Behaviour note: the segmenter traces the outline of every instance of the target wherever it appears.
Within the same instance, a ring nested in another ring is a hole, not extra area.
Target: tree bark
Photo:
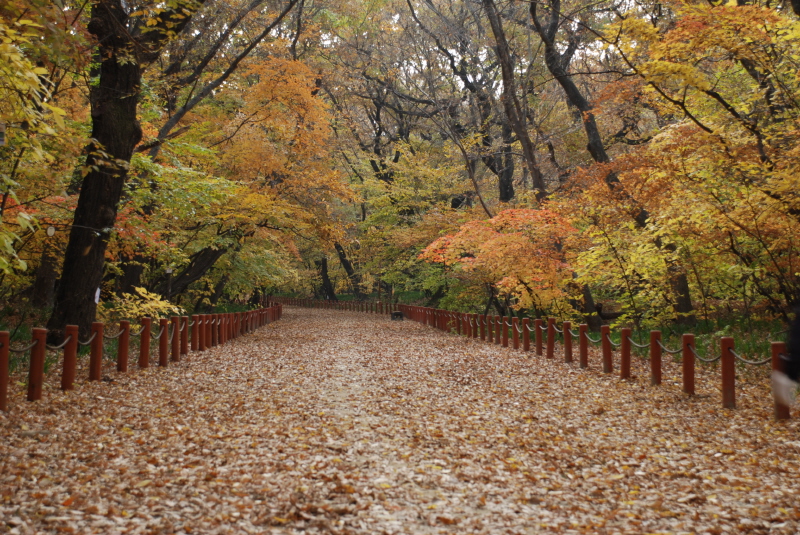
[[[49,246],[46,243],[41,255],[40,263],[37,269],[33,287],[31,302],[32,306],[38,309],[45,309],[53,306],[56,277],[56,260]]]
[[[546,190],[543,177],[539,169],[533,143],[528,132],[524,113],[515,89],[514,66],[509,47],[494,0],[483,0],[483,4],[495,38],[497,56],[500,63],[503,82],[503,92],[502,101],[509,121],[521,145],[537,200],[541,201],[546,198]]]
[[[533,24],[545,47],[545,63],[549,71],[563,89],[570,103],[580,111],[587,140],[587,149],[596,163],[609,163],[610,159],[606,151],[589,102],[583,95],[568,72],[570,62],[578,41],[574,35],[570,35],[568,46],[561,53],[556,45],[555,38],[558,30],[561,13],[561,0],[549,0],[550,8],[548,20],[544,23],[539,17],[537,11],[537,1],[530,4],[530,13]],[[687,276],[681,267],[673,263],[669,263],[670,285],[675,296],[674,308],[680,323],[694,324],[695,320]],[[648,210],[638,206],[633,218],[639,228],[644,228],[649,218]],[[621,184],[615,172],[606,172],[605,181],[611,191],[621,191]],[[676,249],[672,244],[662,244],[660,239],[656,239],[656,245],[673,253]]]
[[[338,300],[335,294],[334,288],[329,276],[327,258],[323,257],[321,260],[315,261],[317,267],[320,274],[322,284],[321,289],[323,298],[329,300],[336,301]]]
[[[125,0],[93,0],[88,30],[99,42],[91,75],[99,82],[91,85],[89,94],[92,122],[91,141],[87,147],[86,174],[83,180],[71,229],[53,312],[47,324],[50,341],[62,341],[66,324],[78,325],[81,337],[88,337],[96,312],[95,294],[102,280],[106,248],[116,220],[117,211],[133,150],[142,137],[142,131],[136,116],[141,89],[142,70],[157,57],[172,35],[181,31],[205,0],[179,1],[159,14],[154,25],[128,14]]]
[[[356,299],[363,299],[364,294],[361,290],[361,280],[359,275],[355,270],[342,245],[336,242],[334,246],[341,264],[345,271],[352,286]]]

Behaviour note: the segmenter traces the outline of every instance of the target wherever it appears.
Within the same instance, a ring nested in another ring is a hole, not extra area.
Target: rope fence
[[[118,329],[112,336],[104,334],[105,324],[101,322],[92,323],[88,339],[84,341],[79,340],[79,326],[66,325],[63,335],[63,341],[56,345],[47,345],[48,330],[43,328],[32,328],[31,343],[23,347],[11,347],[9,331],[0,331],[0,411],[8,411],[9,353],[30,353],[27,400],[34,401],[42,399],[46,350],[63,351],[61,378],[61,390],[73,390],[76,376],[78,346],[89,346],[89,381],[101,381],[105,340],[117,340],[116,368],[118,372],[127,372],[131,337],[139,337],[139,353],[138,366],[142,369],[150,367],[151,340],[159,341],[159,367],[167,367],[170,361],[178,362],[192,351],[202,351],[221,345],[280,319],[283,313],[283,305],[276,302],[264,308],[245,312],[193,315],[191,323],[188,316],[176,316],[158,319],[158,334],[152,335],[153,319],[148,317],[141,318],[139,332],[132,332],[130,322],[125,320],[119,322]]]

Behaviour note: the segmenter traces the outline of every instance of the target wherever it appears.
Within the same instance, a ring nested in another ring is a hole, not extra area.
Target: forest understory
[[[43,402],[25,403],[21,376],[12,383],[11,411],[0,415],[0,530],[9,533],[364,533],[799,533],[800,419],[774,422],[765,371],[738,377],[737,410],[721,409],[716,367],[698,369],[698,396],[681,394],[678,363],[665,362],[664,385],[650,387],[646,361],[635,359],[635,378],[626,382],[600,372],[598,355],[592,354],[589,369],[508,349],[380,316],[287,307],[283,319],[222,347],[192,354],[180,364],[119,374],[108,361],[104,381],[79,383],[73,392],[58,391],[57,365],[52,367]]]

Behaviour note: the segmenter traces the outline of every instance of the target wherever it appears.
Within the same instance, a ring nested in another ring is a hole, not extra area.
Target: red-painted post
[[[630,337],[633,331],[629,328],[622,328],[620,331],[621,335],[620,360],[620,379],[629,379],[631,376],[631,346]]]
[[[547,326],[547,342],[546,359],[554,359],[555,333],[555,318],[549,316]]]
[[[0,334],[0,411],[7,412],[8,410],[8,403],[9,365],[9,360],[10,334],[6,331],[2,331]]]
[[[200,331],[199,326],[200,322],[199,319],[199,315],[195,314],[196,315],[192,315],[191,340],[191,351],[198,351],[200,346],[199,342],[201,337],[199,335]]]
[[[518,327],[519,329],[519,318],[515,316],[512,320],[512,346],[515,350],[519,349],[519,341],[520,343]]]
[[[603,373],[613,373],[613,362],[612,347],[610,337],[610,327],[607,325],[601,325],[601,345],[603,368]]]
[[[138,364],[140,369],[148,368],[149,364],[150,350],[151,328],[152,319],[148,317],[143,317],[140,321],[141,325],[140,336],[140,351]]]
[[[530,319],[526,317],[522,321],[522,343],[524,352],[530,352]]]
[[[78,343],[78,326],[74,325],[67,325],[65,329],[65,335],[69,340],[64,348],[64,360],[62,373],[61,386],[61,390],[72,390],[76,374],[77,355]]]
[[[573,361],[572,348],[572,343],[571,322],[565,320],[562,325],[564,344],[564,363],[570,363]]]
[[[489,344],[494,344],[494,316],[487,315],[487,340]]]
[[[28,401],[37,401],[41,399],[44,379],[44,370],[47,330],[43,328],[34,328],[32,331],[32,336],[31,340],[34,345],[30,350],[30,359],[27,398]]]
[[[187,355],[189,346],[188,340],[189,332],[189,325],[188,327],[189,320],[189,316],[181,316],[181,323],[182,327],[181,336],[181,355]]]
[[[172,344],[172,349],[171,360],[174,362],[180,362],[180,339],[181,335],[180,328],[180,318],[177,316],[172,316],[171,321],[173,329]]]
[[[118,339],[118,348],[117,371],[120,372],[127,372],[128,368],[130,332],[130,322],[126,320],[122,320],[120,323],[120,327],[121,333]]]
[[[219,329],[219,314],[212,314],[210,323],[211,329],[211,346],[215,347],[219,345],[219,335],[218,337]]]
[[[159,320],[159,325],[161,333],[159,340],[159,367],[168,367],[169,351],[169,321],[166,317]]]
[[[471,315],[473,321],[472,336],[473,339],[478,339],[479,335],[480,325],[480,315],[476,313]]]
[[[508,318],[504,316],[501,318],[502,338],[502,347],[508,347]]]
[[[735,358],[732,352],[734,348],[734,339],[731,337],[723,337],[721,340],[721,364],[722,386],[723,408],[736,409],[735,388]]]
[[[479,328],[481,341],[486,341],[487,337],[487,315],[478,315]]]
[[[539,318],[534,318],[534,324],[535,346],[537,356],[542,356],[542,327],[543,321]]]
[[[90,381],[102,380],[102,366],[104,339],[104,326],[102,322],[92,322],[92,332],[93,338],[90,344],[90,355],[89,378]]]
[[[661,338],[661,331],[651,331],[650,336],[650,353],[651,375],[651,385],[661,385],[661,365],[662,353],[660,344]]]
[[[588,324],[579,324],[579,368],[588,368]]]
[[[198,351],[205,351],[207,347],[206,336],[206,315],[202,314],[197,316],[198,320],[195,326],[198,330]]]
[[[683,387],[684,392],[691,395],[695,395],[695,356],[693,350],[695,346],[695,338],[693,334],[683,334],[682,339],[682,365]]]
[[[495,344],[499,346],[502,342],[502,331],[504,327],[504,321],[502,316],[498,315],[495,318],[495,325],[496,329],[495,336]]]
[[[771,364],[773,372],[783,372],[783,363],[782,365],[781,355],[787,353],[787,347],[785,342],[771,342]],[[790,409],[788,406],[775,402],[774,409],[774,417],[778,420],[790,419]]]

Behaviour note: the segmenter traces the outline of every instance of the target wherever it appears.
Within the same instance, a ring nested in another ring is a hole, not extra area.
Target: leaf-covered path
[[[768,403],[752,402],[735,411],[720,410],[716,396],[687,398],[670,386],[650,388],[642,378],[629,382],[443,333],[417,324],[364,314],[287,308],[283,319],[223,347],[192,355],[178,366],[119,374],[107,372],[113,382],[79,384],[74,392],[47,391],[44,403],[16,403],[10,414],[0,416],[0,530],[15,533],[574,533],[800,533],[800,428],[796,420],[778,426],[769,419]]]

